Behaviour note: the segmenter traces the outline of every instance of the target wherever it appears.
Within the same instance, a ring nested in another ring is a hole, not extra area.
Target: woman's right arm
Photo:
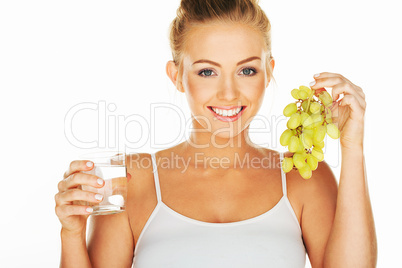
[[[130,267],[132,262],[134,245],[131,230],[126,212],[110,215],[92,216],[91,221],[88,247],[86,240],[86,228],[87,220],[90,214],[91,206],[78,205],[79,201],[86,201],[94,203],[102,201],[95,198],[95,193],[84,191],[80,189],[80,185],[87,185],[98,188],[103,187],[104,182],[100,177],[80,172],[92,170],[93,166],[87,166],[87,161],[73,161],[64,175],[64,179],[60,181],[58,186],[59,190],[55,197],[56,205],[56,213],[62,225],[61,236],[62,245],[60,267]]]
[[[64,174],[63,179],[58,184],[58,188],[59,192],[55,195],[55,200],[56,204],[55,211],[62,225],[61,234],[61,238],[62,246],[60,267],[92,267],[89,258],[86,247],[86,225],[87,219],[91,212],[92,207],[80,205],[77,201],[100,202],[95,198],[95,194],[81,190],[80,186],[84,184],[99,188],[104,184],[103,180],[93,175],[83,173],[80,171],[90,171],[93,167],[93,163],[85,161],[72,161],[68,169]]]

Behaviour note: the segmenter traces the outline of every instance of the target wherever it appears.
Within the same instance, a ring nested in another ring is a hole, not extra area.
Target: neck
[[[237,135],[219,135],[218,130],[214,133],[205,129],[197,128],[191,134],[188,140],[183,143],[183,151],[188,158],[189,156],[189,162],[194,165],[199,165],[201,164],[212,167],[232,167],[236,161],[242,160],[255,153],[258,147],[250,141],[248,133],[249,128],[247,127]],[[226,134],[228,133],[221,132],[219,134]]]

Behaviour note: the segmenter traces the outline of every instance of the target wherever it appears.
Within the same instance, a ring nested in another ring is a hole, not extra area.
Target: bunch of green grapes
[[[280,137],[280,144],[287,147],[290,152],[294,153],[292,157],[284,157],[282,164],[282,168],[286,173],[296,168],[304,179],[309,179],[312,175],[312,171],[316,170],[319,162],[323,161],[324,157],[323,151],[324,145],[324,139],[327,133],[332,139],[338,139],[340,135],[339,130],[336,125],[332,123],[332,114],[330,108],[332,104],[332,98],[328,92],[324,90],[318,94],[310,88],[305,86],[299,86],[301,87],[291,90],[292,97],[296,99],[296,102],[288,104],[284,109],[283,114],[290,119],[287,122],[287,128]]]

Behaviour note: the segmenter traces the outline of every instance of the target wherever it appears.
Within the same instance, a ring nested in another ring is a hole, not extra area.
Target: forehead
[[[209,23],[205,24],[197,25],[191,28],[186,38],[183,59],[184,65],[189,64],[199,59],[208,59],[217,61],[222,63],[237,62],[251,56],[259,56],[262,60],[264,57],[265,45],[262,33],[244,24],[224,23]]]

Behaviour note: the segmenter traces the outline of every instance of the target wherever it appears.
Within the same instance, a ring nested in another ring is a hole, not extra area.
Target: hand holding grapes
[[[325,87],[329,87],[332,88],[332,97],[334,102],[331,107],[333,122],[338,124],[338,127],[341,133],[340,138],[340,142],[342,147],[350,149],[362,148],[364,131],[364,115],[366,106],[365,95],[360,87],[355,85],[340,74],[324,72],[315,77],[315,85],[311,84],[311,88],[316,90],[318,92]],[[345,96],[338,101],[341,93]]]
[[[318,163],[324,159],[323,151],[325,134],[336,140],[341,136],[341,145],[345,148],[362,148],[363,140],[364,112],[366,104],[364,100],[364,94],[361,89],[339,74],[327,73],[322,73],[314,76],[316,80],[310,84],[311,88],[303,86],[292,90],[291,95],[297,101],[287,105],[284,109],[283,114],[289,118],[287,125],[288,129],[283,132],[280,138],[281,145],[288,146],[290,152],[295,154],[291,157],[287,157],[283,160],[282,167],[285,172],[288,172],[294,168],[298,169],[301,176],[305,179],[311,178],[313,170],[317,169]],[[324,87],[332,87],[332,98]],[[340,94],[344,94],[343,98],[339,100]],[[342,131],[342,135],[337,127]]]

